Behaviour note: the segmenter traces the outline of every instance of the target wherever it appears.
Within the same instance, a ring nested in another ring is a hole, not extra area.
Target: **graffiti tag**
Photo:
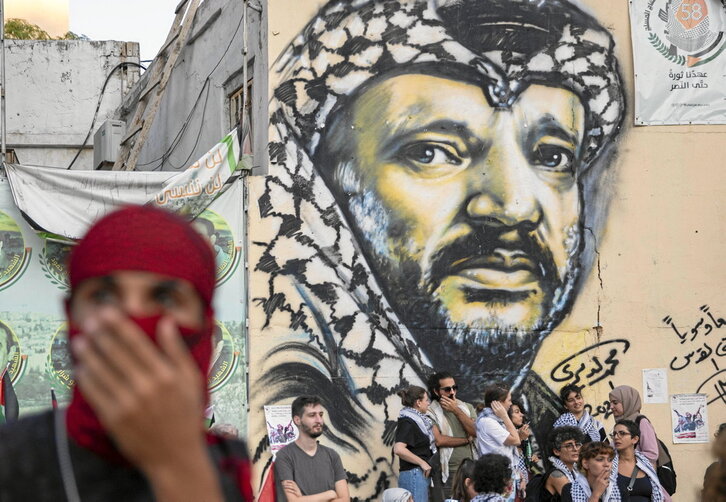
[[[618,339],[600,342],[585,348],[563,360],[552,369],[550,376],[554,382],[566,382],[571,384],[591,386],[613,375],[620,361],[618,356],[627,352],[630,347],[630,341],[623,339]],[[609,351],[607,356],[604,360],[599,356],[600,348],[608,345]]]

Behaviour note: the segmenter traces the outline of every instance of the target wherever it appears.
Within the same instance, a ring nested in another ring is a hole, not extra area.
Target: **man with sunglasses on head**
[[[433,466],[434,470],[432,477],[434,484],[434,489],[431,494],[432,502],[449,497],[452,486],[452,481],[462,461],[467,458],[475,458],[475,449],[472,445],[472,437],[476,437],[476,430],[475,426],[476,412],[472,405],[457,399],[458,387],[454,378],[449,372],[443,371],[431,375],[428,380],[429,392],[432,398],[428,413],[436,425],[434,432],[436,444],[439,449],[440,462]]]

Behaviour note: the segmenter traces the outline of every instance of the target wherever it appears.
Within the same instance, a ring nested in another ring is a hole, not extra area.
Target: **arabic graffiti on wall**
[[[700,372],[714,371],[693,391],[697,393],[705,392],[709,394],[708,405],[720,400],[726,404],[726,368],[721,369],[725,361],[721,359],[726,355],[726,330],[720,329],[726,326],[726,319],[715,314],[709,305],[705,304],[699,308],[700,318],[689,328],[679,328],[679,324],[669,315],[663,318],[663,323],[667,325],[677,337],[682,348],[682,353],[673,356],[670,362],[670,369],[674,371],[681,371],[691,367],[698,367]]]

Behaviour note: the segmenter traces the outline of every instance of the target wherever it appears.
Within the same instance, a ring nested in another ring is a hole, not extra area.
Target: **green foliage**
[[[58,37],[52,37],[44,30],[38,26],[23,19],[15,18],[11,18],[6,21],[4,26],[6,39],[27,40],[88,40],[88,37],[84,35],[78,35],[69,30],[65,35]]]

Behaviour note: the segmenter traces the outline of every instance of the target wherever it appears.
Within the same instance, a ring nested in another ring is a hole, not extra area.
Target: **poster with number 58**
[[[635,78],[635,125],[694,124],[726,124],[726,52],[726,3],[721,0],[630,0],[631,37],[633,42]]]

